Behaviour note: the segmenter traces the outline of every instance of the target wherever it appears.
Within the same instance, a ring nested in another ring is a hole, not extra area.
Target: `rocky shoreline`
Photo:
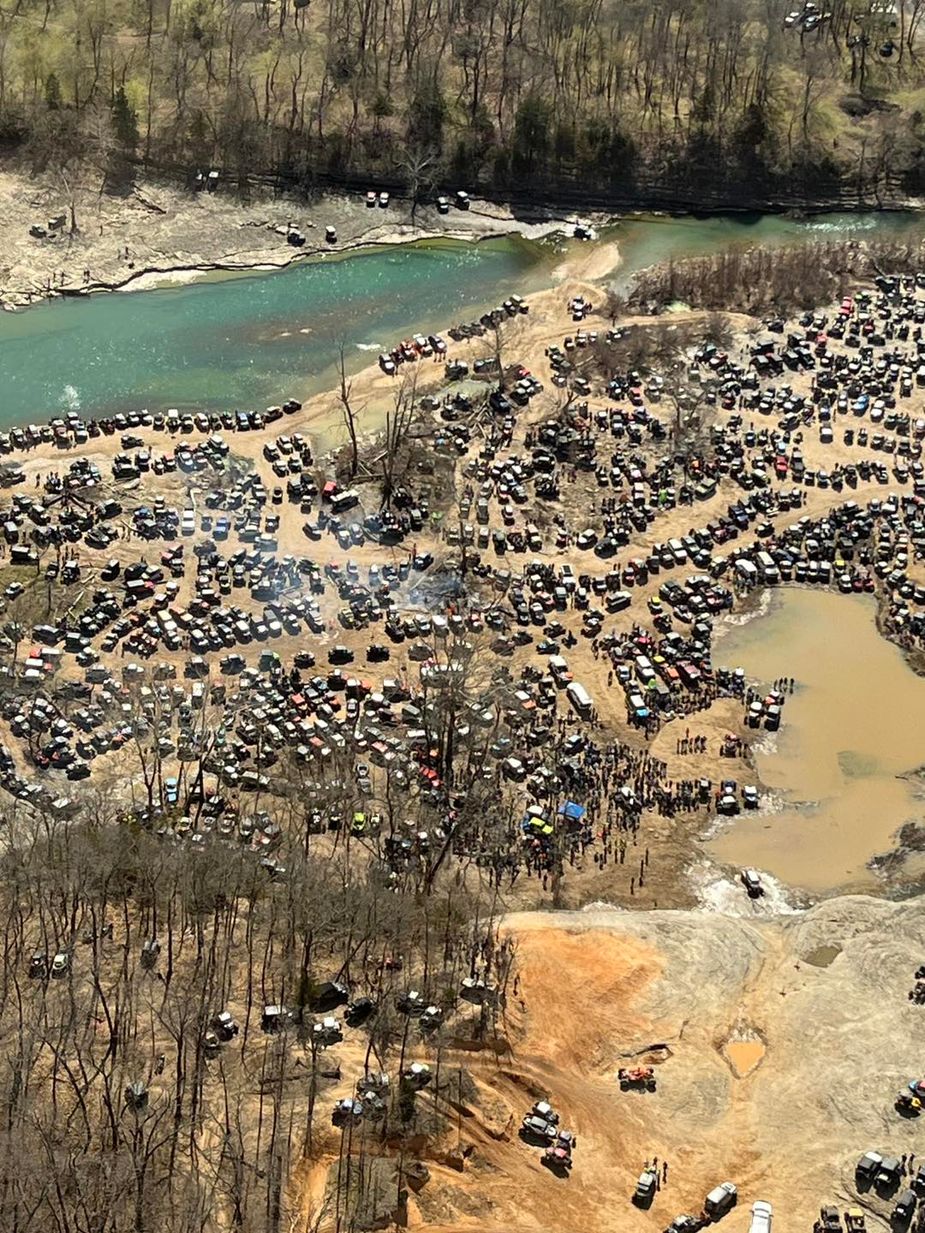
[[[408,202],[391,201],[387,208],[369,207],[362,197],[330,196],[308,202],[282,197],[260,197],[246,203],[225,192],[193,193],[166,183],[138,184],[128,195],[115,197],[84,189],[66,201],[57,186],[6,171],[0,175],[0,239],[5,257],[0,269],[0,307],[11,311],[51,299],[150,286],[216,272],[280,269],[294,263],[368,247],[443,240],[479,241],[516,233],[535,240],[566,229],[573,217],[551,211],[534,212],[529,220],[506,207],[475,201],[470,208],[441,215],[433,205],[418,206],[412,221]],[[337,241],[327,242],[325,228],[336,228]],[[32,227],[48,232],[44,238],[29,233]],[[304,238],[300,244],[290,242],[293,232]]]

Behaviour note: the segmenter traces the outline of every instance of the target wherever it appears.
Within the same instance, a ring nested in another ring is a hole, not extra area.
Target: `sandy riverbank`
[[[544,354],[546,347],[560,342],[569,322],[565,307],[570,296],[583,295],[592,303],[600,302],[601,287],[578,277],[565,277],[568,262],[563,262],[557,273],[564,280],[546,290],[528,296],[529,313],[504,322],[501,331],[502,357],[506,363],[529,362],[531,368],[550,389],[551,372]],[[366,438],[372,438],[384,428],[386,414],[410,381],[419,397],[446,386],[443,359],[438,362],[424,361],[412,366],[405,366],[392,376],[385,374],[375,360],[351,376],[351,401],[356,412],[359,432]],[[338,389],[330,388],[308,397],[298,418],[324,448],[344,444],[346,437]],[[457,342],[448,341],[450,357],[469,361],[489,355],[493,348],[487,339],[478,337]],[[447,321],[443,326],[444,330],[454,323]],[[600,322],[596,319],[593,326],[600,328]]]
[[[526,363],[545,385],[549,395],[538,405],[544,414],[565,400],[565,393],[555,390],[546,348],[561,344],[565,335],[580,328],[573,324],[567,306],[572,297],[581,296],[594,306],[585,328],[604,332],[610,323],[600,311],[605,290],[601,282],[619,263],[618,245],[613,243],[592,247],[577,246],[554,270],[555,285],[527,296],[529,313],[506,321],[501,328],[502,357],[505,363]],[[413,382],[418,397],[445,387],[444,363],[425,361],[389,377],[374,360],[351,376],[351,397],[360,434],[368,439],[383,430],[386,414],[407,383]],[[332,384],[328,389],[307,396],[298,419],[300,428],[311,433],[323,450],[347,442],[338,390]],[[623,325],[659,325],[665,331],[703,321],[706,313],[689,310],[658,318],[635,316],[620,319]],[[455,342],[448,339],[450,357],[469,361],[491,355],[493,345],[485,338],[475,338]],[[755,321],[743,314],[725,314],[731,328],[742,335]],[[524,424],[543,417],[538,413],[522,415]],[[444,332],[453,322],[442,323]],[[680,521],[690,520],[685,511]]]
[[[616,241],[603,241],[582,245],[568,254],[563,261],[558,264],[554,271],[554,278],[558,281],[573,279],[595,281],[605,279],[616,271],[621,261],[619,246]]]
[[[128,194],[114,197],[89,187],[75,191],[74,210],[78,230],[72,234],[68,223],[51,238],[37,239],[28,234],[31,225],[47,226],[50,219],[69,214],[69,201],[59,185],[13,172],[0,172],[0,242],[4,256],[0,271],[0,303],[5,308],[22,307],[56,295],[157,286],[173,280],[188,281],[208,271],[280,268],[318,253],[439,238],[477,240],[516,232],[534,240],[568,228],[569,215],[523,218],[502,207],[476,200],[470,210],[441,215],[434,206],[419,206],[412,223],[409,203],[395,200],[386,210],[368,207],[360,196],[332,196],[308,202],[282,197],[263,197],[244,202],[221,189],[214,194],[192,193],[171,184],[138,182]],[[616,257],[605,244],[593,259],[601,268],[613,268]],[[286,239],[291,227],[305,235],[304,247],[293,247]],[[337,244],[325,243],[325,227],[337,228]]]

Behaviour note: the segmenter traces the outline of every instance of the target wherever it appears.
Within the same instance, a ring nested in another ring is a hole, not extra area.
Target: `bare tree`
[[[417,367],[411,377],[405,376],[395,394],[392,408],[386,414],[382,451],[382,508],[389,508],[402,474],[403,459],[407,460],[412,427],[415,419],[416,409]]]
[[[438,159],[436,153],[431,149],[415,147],[406,151],[399,165],[406,184],[410,200],[410,222],[414,223],[422,192],[433,185],[438,169]]]
[[[352,382],[348,380],[346,370],[345,343],[340,341],[338,352],[339,399],[343,421],[347,432],[350,445],[350,457],[349,474],[351,480],[355,478],[359,467],[359,448],[356,424],[357,416],[364,408],[354,408],[351,398]]]
[[[624,298],[616,289],[611,287],[606,290],[601,311],[610,322],[612,327],[616,327],[617,319],[626,312],[626,302]]]

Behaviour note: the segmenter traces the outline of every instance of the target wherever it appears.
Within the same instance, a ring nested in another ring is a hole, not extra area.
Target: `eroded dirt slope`
[[[434,1164],[431,1180],[412,1205],[411,1222],[431,1229],[532,1230],[662,1230],[677,1212],[699,1210],[705,1193],[720,1180],[733,1179],[740,1189],[739,1208],[723,1222],[728,1229],[746,1229],[749,1205],[758,1197],[772,1201],[782,1229],[810,1229],[821,1202],[856,1203],[852,1167],[864,1149],[925,1152],[925,1122],[903,1121],[893,1109],[893,1097],[919,1066],[924,1012],[907,1000],[914,970],[925,956],[925,909],[915,904],[897,905],[858,896],[829,901],[804,914],[753,922],[687,912],[519,914],[507,926],[517,936],[520,978],[517,996],[508,1007],[513,1049],[509,1056],[465,1058],[481,1089],[481,1104],[469,1110],[458,1135],[468,1154],[462,1173]],[[572,1177],[560,1180],[540,1165],[540,1151],[519,1141],[516,1127],[533,1098],[549,1097],[579,1140]],[[667,1182],[647,1213],[630,1205],[633,1184],[645,1159],[655,1156],[670,1163]],[[634,1060],[657,1062],[658,1089],[653,1095],[619,1091],[615,1069]],[[865,1197],[874,1226],[889,1206]],[[745,1049],[726,1049],[729,1040],[749,1042]]]

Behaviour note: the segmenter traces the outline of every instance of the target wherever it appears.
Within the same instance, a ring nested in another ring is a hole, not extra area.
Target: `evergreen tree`
[[[116,139],[123,152],[128,155],[134,155],[139,141],[139,135],[136,112],[127,99],[124,88],[119,86],[113,99],[112,110],[113,127]]]
[[[516,174],[528,174],[544,170],[550,146],[550,127],[553,119],[551,103],[532,91],[520,103],[515,118],[512,168]]]
[[[56,74],[52,71],[45,80],[45,102],[49,110],[57,111],[61,106],[61,95],[60,84]]]

